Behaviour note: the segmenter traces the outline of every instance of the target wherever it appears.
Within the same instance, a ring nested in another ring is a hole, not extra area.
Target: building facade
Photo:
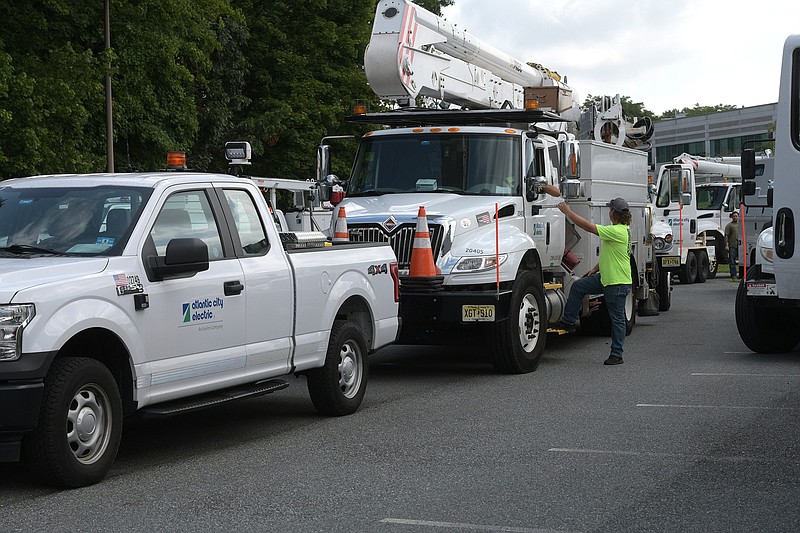
[[[656,166],[672,162],[673,158],[683,153],[707,157],[740,156],[744,141],[769,138],[773,130],[777,115],[777,103],[773,103],[697,116],[658,120],[654,126],[654,133],[651,139],[650,163]],[[760,151],[774,147],[769,143],[756,143],[748,146]]]

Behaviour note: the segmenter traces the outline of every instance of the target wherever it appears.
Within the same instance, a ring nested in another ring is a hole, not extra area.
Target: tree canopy
[[[356,100],[366,101],[373,110],[383,105],[369,88],[363,69],[363,54],[369,40],[376,0],[136,0],[111,0],[111,50],[104,49],[103,1],[67,0],[0,1],[0,20],[4,21],[0,42],[0,179],[41,173],[94,172],[106,169],[105,75],[112,77],[115,163],[116,171],[162,169],[167,150],[186,150],[190,166],[199,170],[225,170],[222,151],[225,140],[247,140],[254,147],[252,174],[306,179],[313,177],[315,147],[324,136],[363,133],[366,127],[343,122]],[[342,141],[335,151],[334,172],[346,176],[355,144]],[[626,117],[656,117],[641,103],[623,95],[622,104]],[[416,0],[420,5],[438,14],[454,0]],[[668,111],[690,115],[736,108],[723,105]]]
[[[112,73],[115,167],[119,171],[163,168],[167,150],[186,150],[190,166],[202,170],[223,170],[222,149],[226,140],[248,140],[254,151],[253,174],[305,178],[313,176],[315,147],[324,135],[358,133],[359,127],[342,122],[355,100],[366,100],[376,109],[381,104],[369,88],[363,70],[363,54],[368,42],[375,9],[375,0],[307,0],[303,2],[259,0],[110,0],[112,49],[104,50],[103,2],[78,0],[34,0],[22,3],[0,0],[0,15],[4,28],[0,41],[0,178],[46,173],[103,171],[106,165],[105,75]],[[437,13],[453,0],[422,0],[417,3]],[[342,152],[352,154],[355,145],[343,143]]]

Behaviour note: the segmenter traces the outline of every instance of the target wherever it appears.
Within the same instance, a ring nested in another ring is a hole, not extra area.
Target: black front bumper
[[[20,443],[23,436],[34,429],[38,423],[40,408],[44,391],[44,379],[56,352],[42,352],[40,353],[24,353],[18,360],[0,362],[0,462],[18,461],[20,453]]]
[[[400,315],[402,326],[398,343],[449,344],[453,342],[452,335],[462,331],[479,329],[496,322],[508,320],[511,297],[511,290],[491,291],[459,291],[442,290],[433,292],[421,291],[401,291],[400,300]],[[494,320],[490,322],[474,322],[462,320],[462,309],[463,305],[494,305]]]
[[[0,462],[18,461],[20,454],[20,442],[23,436],[34,429],[38,422],[40,407],[44,389],[44,385],[42,381],[36,382],[12,382],[0,383],[0,433]]]

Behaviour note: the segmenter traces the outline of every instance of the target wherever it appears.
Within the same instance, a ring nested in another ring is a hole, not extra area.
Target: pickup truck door
[[[212,187],[194,187],[190,189],[186,186],[168,189],[156,214],[152,219],[140,248],[144,274],[144,289],[149,297],[149,307],[134,314],[141,332],[147,363],[137,370],[138,388],[149,388],[149,404],[242,382],[245,365],[245,299],[242,293],[243,273],[239,261],[233,253],[230,237],[219,229],[225,227],[220,205]],[[208,270],[160,281],[151,279],[153,271],[148,267],[150,255],[164,256],[170,239],[197,237],[207,244],[209,255]]]
[[[262,198],[257,199],[252,196],[249,188],[236,188],[227,183],[220,187],[227,216],[233,220],[229,223],[233,236],[235,254],[239,257],[244,276],[246,307],[245,317],[246,361],[245,373],[248,378],[255,379],[285,374],[290,371],[294,312],[294,300],[293,279],[287,257],[275,231],[267,232],[267,228],[273,229],[272,221],[266,213],[268,208]]]

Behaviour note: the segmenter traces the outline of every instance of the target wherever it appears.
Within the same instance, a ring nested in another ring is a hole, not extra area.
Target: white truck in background
[[[166,416],[272,392],[289,385],[279,377],[305,373],[313,405],[322,413],[341,416],[356,411],[363,399],[368,376],[367,354],[395,340],[398,332],[398,282],[396,258],[389,246],[354,244],[326,246],[322,233],[280,233],[254,180],[226,175],[190,172],[157,172],[149,173],[40,176],[2,181],[0,190],[0,390],[0,461],[17,461],[22,453],[49,482],[65,487],[86,486],[102,479],[116,458],[125,415]]]
[[[770,149],[756,156],[756,167],[755,171],[759,186],[757,193],[742,207],[740,157],[706,157],[684,154],[675,158],[674,162],[692,164],[696,179],[695,190],[697,197],[697,214],[699,238],[705,240],[706,245],[714,246],[717,263],[710,266],[709,279],[716,275],[716,264],[727,264],[727,254],[724,243],[724,228],[730,222],[733,211],[740,212],[740,223],[744,230],[739,249],[739,264],[741,269],[746,255],[748,264],[752,264],[754,258],[755,244],[758,234],[771,224],[772,209],[766,204],[766,191],[774,173],[774,158]]]
[[[562,318],[566,298],[573,282],[597,264],[600,239],[575,229],[555,206],[563,200],[542,192],[546,185],[560,187],[575,212],[598,224],[609,224],[607,201],[623,196],[632,208],[631,268],[634,285],[626,310],[629,332],[634,326],[638,303],[654,301],[659,274],[653,263],[647,183],[647,153],[622,145],[629,139],[619,133],[611,144],[597,140],[577,141],[568,128],[580,118],[577,95],[556,73],[518,61],[407,0],[383,0],[378,3],[371,40],[365,54],[365,69],[370,85],[380,97],[397,101],[400,107],[392,111],[349,116],[351,121],[392,127],[370,131],[362,137],[343,201],[351,241],[389,241],[398,256],[401,272],[401,317],[403,325],[400,344],[447,344],[488,341],[491,362],[500,372],[521,373],[536,370],[543,353],[548,326]],[[427,290],[409,282],[408,271],[419,206],[425,206],[435,264],[442,274]],[[610,323],[600,294],[586,298],[580,319],[583,332],[609,333]],[[439,109],[409,107],[419,97],[438,99]],[[318,170],[328,169],[329,146],[320,146]],[[598,131],[623,132],[612,115]],[[454,103],[470,109],[450,109]]]
[[[761,353],[778,353],[789,352],[796,348],[800,340],[800,249],[798,245],[798,231],[800,227],[800,111],[800,34],[787,37],[783,50],[775,138],[775,172],[773,178],[774,193],[767,194],[773,209],[773,225],[762,232],[758,239],[755,265],[749,266],[737,292],[735,309],[737,329],[742,340],[749,349]],[[755,155],[751,149],[742,152],[743,195],[746,203],[757,194],[756,168]]]

